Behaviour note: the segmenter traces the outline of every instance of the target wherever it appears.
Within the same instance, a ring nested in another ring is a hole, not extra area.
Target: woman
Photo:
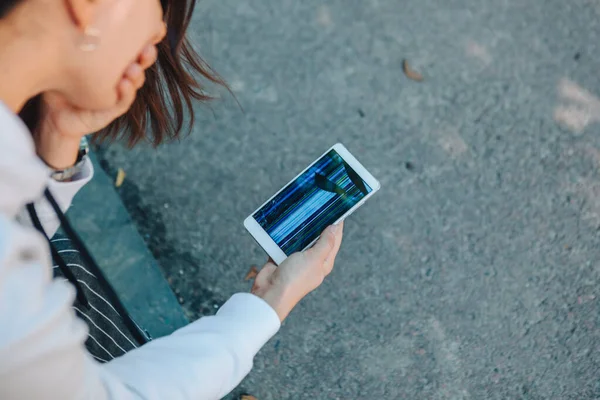
[[[153,143],[176,136],[182,126],[184,105],[189,108],[191,98],[204,99],[205,95],[186,70],[191,69],[216,82],[221,82],[188,46],[183,37],[194,7],[190,0],[55,0],[0,0],[0,232],[0,397],[4,399],[217,399],[230,392],[250,370],[254,355],[275,333],[292,308],[308,293],[316,288],[331,270],[342,238],[342,227],[329,227],[311,250],[292,256],[277,268],[268,262],[258,275],[251,294],[235,294],[214,316],[203,318],[165,338],[158,339],[102,365],[83,347],[88,332],[84,323],[77,319],[71,307],[78,290],[67,282],[52,280],[49,245],[40,231],[51,237],[75,193],[93,176],[90,163],[79,151],[81,137],[100,130],[100,137],[116,138],[123,128],[130,145],[142,139],[148,127]]]

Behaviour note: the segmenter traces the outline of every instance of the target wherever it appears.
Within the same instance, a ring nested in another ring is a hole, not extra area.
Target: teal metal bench
[[[111,283],[129,312],[139,325],[146,330],[155,338],[167,335],[189,322],[163,275],[159,267],[136,228],[114,187],[113,182],[104,172],[92,153],[91,157],[95,167],[95,176],[76,196],[67,214],[106,276]]]

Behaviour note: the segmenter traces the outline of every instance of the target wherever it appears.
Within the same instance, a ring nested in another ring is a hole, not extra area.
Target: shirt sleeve
[[[250,294],[236,294],[222,306],[215,316],[205,317],[177,331],[169,336],[155,340],[105,364],[99,364],[87,352],[84,345],[87,335],[87,326],[76,317],[72,308],[75,291],[68,283],[52,280],[50,262],[46,244],[41,236],[31,228],[22,226],[0,215],[0,328],[0,396],[3,400],[44,399],[78,400],[83,399],[106,400],[153,399],[188,400],[219,399],[233,389],[251,369],[254,357],[259,350],[279,329],[280,321],[274,310],[260,298]]]
[[[105,370],[125,382],[143,399],[220,399],[236,387],[252,368],[253,359],[260,349],[279,329],[280,321],[274,310],[263,300],[249,293],[238,293],[224,304],[215,316],[205,317],[177,331],[169,336],[155,340],[104,365]]]
[[[92,178],[94,174],[94,167],[89,157],[86,157],[81,167],[81,171],[74,175],[71,181],[65,182],[59,182],[49,177],[47,185],[52,194],[63,212],[64,214],[71,205],[74,197],[84,185],[88,183]],[[61,225],[51,206],[46,199],[42,197],[34,203],[35,208],[41,223],[48,237],[52,237]],[[18,220],[24,224],[31,225],[31,222],[26,210],[24,208],[19,215]]]

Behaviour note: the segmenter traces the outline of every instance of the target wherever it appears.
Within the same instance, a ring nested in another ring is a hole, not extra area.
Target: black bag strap
[[[127,311],[114,290],[82,241],[71,225],[48,188],[46,188],[44,194],[59,220],[62,228],[65,234],[71,241],[76,250],[78,250],[82,259],[86,265],[96,277],[103,290],[114,307],[123,320],[125,326],[130,332],[134,339],[141,345],[147,343],[148,339],[141,329],[133,320]],[[33,204],[28,204],[27,208],[35,228],[43,234],[49,242],[53,256],[58,264],[65,277],[74,284],[77,290],[77,299],[83,304],[87,306],[88,302],[81,287],[54,247],[44,230],[38,217]]]
[[[77,300],[86,307],[90,306],[88,300],[81,286],[72,272],[60,255],[43,228],[33,204],[29,203],[26,207],[29,215],[34,226],[46,239],[50,247],[53,260],[57,263],[60,269],[67,279],[75,286],[76,290]]]

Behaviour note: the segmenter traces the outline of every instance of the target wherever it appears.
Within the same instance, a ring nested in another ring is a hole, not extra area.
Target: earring
[[[80,50],[87,52],[94,51],[98,47],[100,36],[100,32],[98,29],[91,27],[86,27],[80,44],[79,45]]]

